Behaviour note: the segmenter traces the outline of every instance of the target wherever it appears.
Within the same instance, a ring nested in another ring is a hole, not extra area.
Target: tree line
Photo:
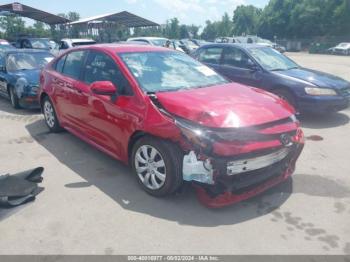
[[[207,20],[204,26],[190,25],[181,24],[177,17],[166,21],[166,24],[160,27],[142,28],[136,28],[132,31],[126,28],[118,28],[111,30],[102,33],[107,35],[107,39],[120,40],[124,40],[131,35],[136,36],[155,36],[166,37],[172,39],[195,38],[200,38],[206,40],[213,40],[217,37],[226,37],[246,35],[258,35],[264,38],[271,39],[275,37],[288,39],[301,38],[310,38],[318,36],[346,36],[350,37],[350,0],[270,0],[268,4],[263,8],[258,8],[252,5],[242,5],[237,7],[231,16],[225,12],[220,21],[213,21]],[[33,35],[40,37],[50,37],[57,39],[67,36],[74,37],[78,37],[78,29],[74,28],[67,33],[64,26],[53,27],[49,28],[39,21],[30,26],[26,26],[24,21],[20,17],[12,16],[0,17],[0,37],[10,39],[14,38],[20,34]],[[76,12],[70,12],[66,14],[59,14],[60,16],[65,17],[73,21],[80,19],[80,15]]]

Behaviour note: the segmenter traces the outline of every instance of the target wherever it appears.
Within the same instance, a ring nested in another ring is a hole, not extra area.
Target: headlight
[[[308,95],[321,96],[336,96],[337,94],[335,90],[331,89],[324,88],[310,87],[305,87],[305,91]]]
[[[203,127],[198,126],[186,120],[180,119],[176,119],[175,122],[177,126],[181,129],[182,133],[189,141],[206,149],[210,148],[213,142],[218,141],[234,142],[241,145],[247,142],[256,141],[267,141],[273,139],[275,135],[270,135],[258,133],[256,130],[241,129],[215,130],[210,130]]]
[[[28,85],[28,81],[24,78],[22,77],[18,79],[15,85],[15,90],[18,97],[21,98],[24,91],[25,91],[25,87]]]

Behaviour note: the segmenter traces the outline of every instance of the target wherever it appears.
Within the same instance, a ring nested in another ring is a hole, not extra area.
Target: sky
[[[251,4],[259,7],[263,7],[267,4],[268,0],[97,0],[62,0],[58,1],[42,0],[16,0],[19,2],[54,14],[61,13],[66,13],[70,11],[75,11],[81,14],[81,18],[110,13],[124,11],[128,11],[160,24],[165,24],[166,20],[175,17],[179,17],[180,23],[187,24],[204,25],[206,20],[219,20],[226,11],[231,16],[234,10],[238,5],[245,4]],[[0,4],[6,4],[13,1],[0,1]]]

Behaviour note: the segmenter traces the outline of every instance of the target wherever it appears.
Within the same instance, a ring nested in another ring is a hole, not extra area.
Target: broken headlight
[[[175,124],[179,127],[182,132],[183,135],[191,142],[202,147],[207,148],[209,144],[210,140],[210,137],[207,131],[202,127],[191,122],[187,120],[176,118],[175,120]]]

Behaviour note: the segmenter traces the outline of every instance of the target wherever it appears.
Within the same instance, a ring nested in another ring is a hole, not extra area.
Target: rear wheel
[[[42,106],[42,110],[43,112],[46,124],[52,133],[53,132],[59,132],[63,130],[60,125],[58,121],[58,119],[52,103],[48,96],[46,96],[43,100]]]
[[[180,149],[179,149],[172,143],[159,139],[148,136],[146,136],[136,142],[133,148],[131,161],[133,171],[137,177],[139,183],[146,192],[154,196],[159,197],[165,196],[173,193],[179,189],[183,183],[182,172],[182,159],[183,155]]]
[[[9,89],[9,93],[11,104],[14,109],[20,109],[21,107],[19,103],[19,99],[13,87],[10,87]]]

